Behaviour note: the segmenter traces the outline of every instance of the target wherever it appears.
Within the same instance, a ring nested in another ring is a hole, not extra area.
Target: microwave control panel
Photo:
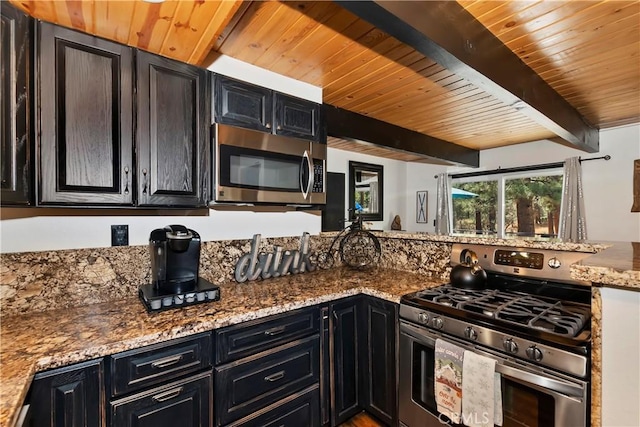
[[[311,192],[314,193],[324,193],[324,160],[314,159],[313,162],[313,174],[314,172],[313,180],[313,184]]]

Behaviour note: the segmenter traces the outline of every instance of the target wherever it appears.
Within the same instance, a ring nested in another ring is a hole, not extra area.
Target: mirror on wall
[[[379,165],[350,161],[349,164],[349,208],[361,211],[363,221],[383,221],[383,166]]]

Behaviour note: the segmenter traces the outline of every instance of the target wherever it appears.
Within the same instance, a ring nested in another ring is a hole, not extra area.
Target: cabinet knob
[[[271,124],[269,123],[267,123],[265,127],[268,129],[271,129]]]
[[[279,124],[277,127],[277,130],[282,130],[282,128]]]

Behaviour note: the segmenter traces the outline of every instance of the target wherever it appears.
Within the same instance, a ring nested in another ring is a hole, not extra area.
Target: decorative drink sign
[[[289,273],[293,274],[302,273],[306,271],[315,271],[316,265],[310,261],[309,240],[310,236],[308,232],[304,232],[300,239],[300,246],[299,250],[284,250],[279,246],[274,246],[273,253],[259,253],[261,234],[256,234],[253,236],[250,253],[243,255],[236,264],[235,269],[235,280],[240,283],[255,280],[261,277],[265,279],[273,277],[279,277]]]

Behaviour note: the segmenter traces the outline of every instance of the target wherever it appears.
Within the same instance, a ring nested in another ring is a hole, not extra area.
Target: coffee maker
[[[151,271],[152,285],[161,292],[169,294],[177,294],[192,291],[198,283],[201,240],[198,233],[182,225],[169,225],[161,229],[156,229],[151,232],[149,240],[149,249],[151,257]]]

